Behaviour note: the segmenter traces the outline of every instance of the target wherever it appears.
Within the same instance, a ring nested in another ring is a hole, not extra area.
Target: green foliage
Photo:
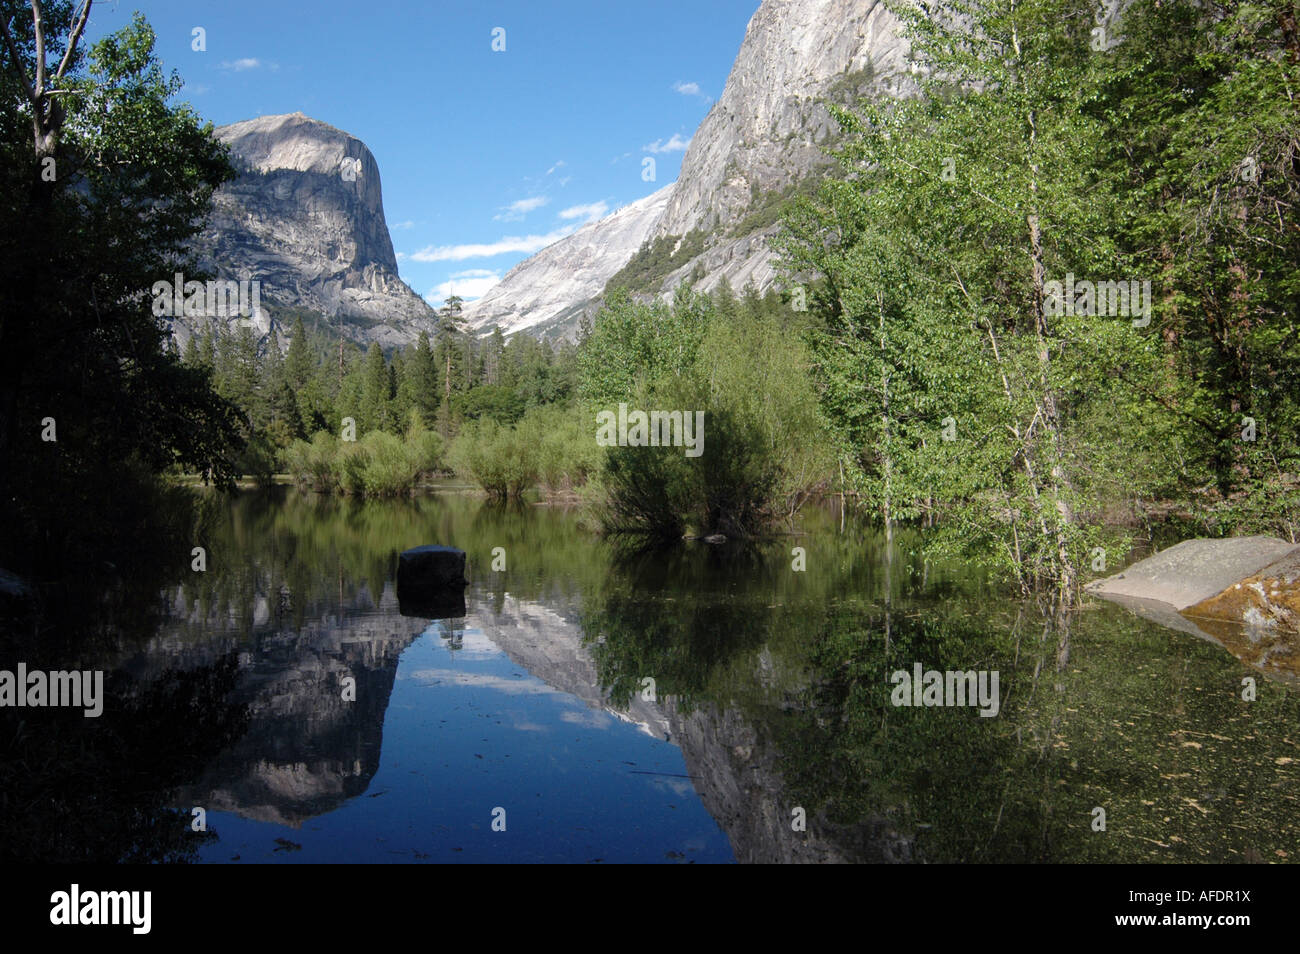
[[[458,475],[475,481],[489,496],[497,498],[518,498],[535,483],[538,473],[537,447],[521,429],[501,426],[489,418],[467,424],[452,443],[448,452],[453,468]]]
[[[1244,526],[1252,489],[1268,484],[1281,497],[1294,463],[1291,420],[1296,255],[1278,253],[1300,233],[1287,219],[1296,170],[1276,161],[1279,149],[1294,149],[1294,109],[1280,91],[1297,78],[1251,12],[1224,17],[1207,7],[1134,5],[1125,15],[1125,41],[1103,54],[1092,50],[1092,8],[1081,0],[979,0],[950,9],[899,3],[914,57],[928,66],[922,99],[832,109],[844,130],[840,178],[825,181],[815,199],[795,202],[782,244],[788,276],[810,286],[821,404],[834,426],[847,489],[888,524],[901,519],[935,524],[927,545],[987,562],[1025,589],[1048,588],[1074,599],[1087,556],[1103,535],[1097,525],[1158,495],[1186,493],[1213,475],[1229,511],[1239,499]],[[1150,280],[1150,327],[1130,316],[1061,312],[1044,306],[1049,285],[1069,274],[1092,281]],[[1248,407],[1269,419],[1268,451],[1255,456],[1237,436]],[[1239,180],[1244,155],[1275,156],[1262,188]],[[1279,507],[1273,525],[1293,534],[1296,518]]]
[[[7,533],[0,557],[14,568],[45,557],[24,545],[36,532],[52,554],[72,549],[93,511],[72,509],[77,483],[92,475],[125,475],[133,465],[157,473],[179,465],[226,486],[236,476],[235,455],[242,440],[236,409],[214,393],[201,366],[187,365],[164,346],[170,329],[152,314],[148,293],[153,284],[182,270],[189,278],[201,277],[189,248],[208,211],[213,190],[234,175],[223,148],[188,105],[174,102],[182,80],[164,73],[154,54],[154,33],[141,17],[87,49],[80,43],[62,79],[53,79],[74,13],[71,4],[57,0],[45,6],[45,89],[59,88],[39,105],[45,130],[35,135],[27,90],[34,80],[36,50],[33,17],[5,15],[19,58],[0,48],[0,345],[0,499]],[[41,441],[42,421],[49,416],[57,422],[57,442]],[[40,157],[52,159],[57,173],[51,180]]]
[[[653,294],[659,292],[663,281],[670,273],[683,266],[702,253],[704,249],[705,232],[698,230],[693,230],[684,236],[659,236],[644,243],[633,256],[606,284],[606,294],[611,295],[617,290],[621,289],[631,294]]]
[[[561,408],[552,405],[531,409],[517,427],[525,439],[535,446],[538,479],[552,495],[572,491],[585,485],[599,470],[604,457],[604,450],[596,444],[594,434],[594,416],[581,407]]]
[[[379,430],[368,432],[358,441],[340,441],[327,431],[317,432],[310,443],[302,440],[295,441],[285,452],[286,465],[299,487],[319,492],[339,492],[361,496],[389,497],[411,493],[422,478],[438,470],[442,461],[442,438],[428,430],[418,412],[413,410],[405,434],[401,437]]]
[[[581,390],[594,408],[612,411],[621,403],[635,409],[680,410],[694,422],[696,411],[704,412],[703,453],[689,458],[681,447],[611,447],[599,480],[607,496],[600,518],[608,531],[645,533],[662,539],[679,538],[686,530],[741,538],[759,533],[780,517],[791,521],[811,492],[826,481],[832,460],[810,375],[810,354],[794,328],[770,315],[755,293],[739,303],[724,287],[717,303],[682,286],[671,305],[641,305],[615,293],[580,349]]]
[[[587,402],[596,405],[607,405],[627,400],[639,381],[682,375],[694,362],[713,308],[708,299],[693,295],[683,287],[672,307],[658,301],[648,305],[636,302],[624,291],[614,291],[597,316],[593,331],[584,342],[578,356],[579,394]]]
[[[285,466],[297,483],[306,489],[321,492],[332,492],[338,485],[338,474],[335,464],[339,451],[339,442],[332,432],[322,430],[315,434],[310,443],[300,440],[294,442],[287,450],[285,456]]]

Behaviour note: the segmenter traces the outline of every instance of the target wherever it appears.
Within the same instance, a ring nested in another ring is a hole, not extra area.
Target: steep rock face
[[[654,235],[683,235],[696,228],[716,232],[741,220],[756,194],[781,191],[827,162],[822,148],[836,127],[822,99],[847,100],[876,91],[900,96],[915,90],[907,66],[907,44],[898,35],[898,22],[879,0],[765,0],[752,18],[723,92],[699,127],[685,155],[674,195],[656,226]]]
[[[396,261],[383,210],[379,169],[371,152],[359,139],[300,113],[251,119],[216,129],[216,137],[229,146],[240,177],[217,192],[210,220],[196,247],[202,260],[222,279],[260,280],[263,316],[252,319],[260,332],[267,333],[279,308],[298,307],[325,316],[345,337],[363,344],[375,341],[386,347],[404,344],[434,325],[434,311],[398,277]],[[182,344],[204,319],[177,319],[174,329]]]
[[[632,203],[558,241],[516,265],[504,278],[481,298],[465,307],[464,313],[470,328],[485,331],[498,324],[506,335],[525,330],[538,337],[571,334],[584,311],[600,295],[610,277],[626,264],[649,234],[673,194],[672,184],[642,199]]]
[[[674,194],[652,237],[684,236],[697,229],[706,235],[704,252],[666,277],[659,289],[665,299],[689,275],[695,272],[697,289],[711,292],[725,277],[736,290],[751,282],[762,293],[777,282],[776,257],[768,241],[778,228],[771,224],[752,225],[746,221],[760,203],[769,203],[819,176],[831,163],[826,151],[838,129],[825,102],[850,104],[865,96],[909,96],[917,91],[897,19],[880,0],[765,0],[751,21],[723,92],[698,129],[685,155]]]

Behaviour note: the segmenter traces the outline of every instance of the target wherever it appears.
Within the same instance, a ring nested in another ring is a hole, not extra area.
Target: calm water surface
[[[102,668],[110,672],[105,714],[95,721],[53,711],[5,712],[4,846],[9,858],[231,862],[1289,861],[1300,851],[1300,701],[1296,646],[1196,638],[1099,603],[1061,619],[993,594],[970,568],[923,566],[906,536],[887,551],[878,535],[813,509],[799,534],[749,549],[692,544],[666,553],[636,553],[592,537],[575,513],[552,507],[502,508],[454,494],[397,502],[338,501],[283,491],[200,497],[197,508],[168,523],[157,571],[51,609],[48,631],[6,649],[5,665]],[[397,552],[427,542],[466,549],[471,580],[464,615],[442,620],[401,613],[393,583]],[[974,707],[894,707],[889,675],[922,668],[999,672],[998,715],[983,719]],[[190,546],[205,546],[207,571],[190,570]],[[805,548],[806,570],[793,571],[791,547]],[[207,831],[194,831],[194,807],[203,808]],[[1255,679],[1257,698],[1242,699],[1245,678]]]

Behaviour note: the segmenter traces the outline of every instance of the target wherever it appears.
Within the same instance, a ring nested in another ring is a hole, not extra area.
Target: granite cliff
[[[413,341],[421,330],[432,331],[435,319],[432,309],[399,278],[393,247],[384,216],[379,170],[373,155],[359,139],[300,113],[261,117],[217,128],[214,135],[229,147],[239,178],[216,192],[210,219],[195,248],[202,262],[221,279],[260,281],[262,314],[252,320],[263,335],[286,309],[296,308],[322,316],[343,336],[364,345],[376,340],[386,348]],[[173,329],[181,345],[207,318],[178,319]]]

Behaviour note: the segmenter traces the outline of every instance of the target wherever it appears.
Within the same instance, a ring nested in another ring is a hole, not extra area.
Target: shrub
[[[346,494],[364,495],[366,486],[365,481],[365,473],[369,460],[368,449],[363,442],[344,442],[339,443],[339,451],[336,457],[336,475],[339,488]]]
[[[336,489],[338,483],[336,462],[339,442],[330,431],[317,431],[310,443],[296,439],[285,452],[285,462],[287,470],[300,487],[322,492],[331,492]]]
[[[517,429],[503,427],[488,419],[467,425],[453,443],[451,451],[452,464],[458,474],[479,484],[490,496],[503,498],[519,496],[537,480],[537,448]]]
[[[361,466],[361,477],[363,492],[369,496],[395,496],[410,492],[415,482],[417,471],[403,441],[394,435],[381,431],[371,431],[361,442],[365,462]]]

